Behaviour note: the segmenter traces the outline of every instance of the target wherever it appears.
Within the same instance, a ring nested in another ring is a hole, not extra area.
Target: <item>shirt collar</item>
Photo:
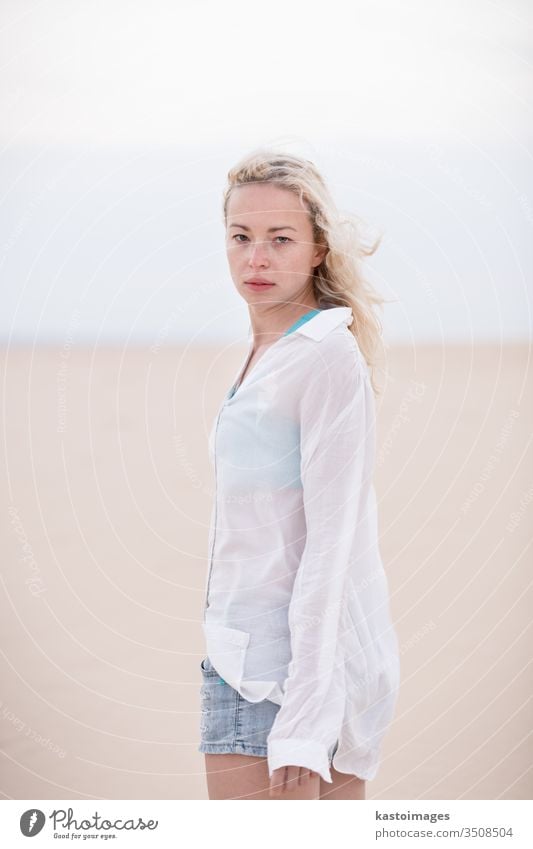
[[[353,319],[353,315],[351,307],[331,307],[322,310],[317,314],[300,326],[292,331],[291,336],[295,333],[299,333],[316,341],[320,341],[330,332],[343,323],[347,326],[351,326]],[[251,324],[249,324],[248,333],[249,342],[253,337],[253,333]]]
[[[352,309],[349,307],[332,307],[321,311],[299,327],[294,330],[293,333],[298,333],[311,338],[316,341],[320,341],[330,332],[343,323],[347,326],[351,326],[353,319]]]

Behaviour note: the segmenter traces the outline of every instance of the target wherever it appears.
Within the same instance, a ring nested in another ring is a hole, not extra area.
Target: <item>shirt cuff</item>
[[[296,766],[305,767],[312,771],[317,772],[327,783],[333,783],[330,772],[329,763],[329,753],[327,748],[324,744],[299,738],[291,738],[291,739],[267,741],[267,752],[269,777],[271,778],[274,770],[284,766]]]

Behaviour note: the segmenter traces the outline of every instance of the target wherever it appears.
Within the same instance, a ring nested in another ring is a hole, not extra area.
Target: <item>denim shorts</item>
[[[246,700],[234,689],[219,676],[208,657],[202,660],[200,665],[203,681],[200,692],[201,703],[200,744],[197,751],[212,754],[235,753],[267,758],[267,738],[280,706],[268,700],[253,703]],[[338,741],[330,748],[329,759],[330,764],[338,745]]]

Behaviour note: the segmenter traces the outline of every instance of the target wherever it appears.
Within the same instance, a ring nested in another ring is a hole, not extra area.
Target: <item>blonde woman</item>
[[[355,220],[340,216],[321,175],[311,161],[260,148],[230,170],[223,208],[228,262],[234,285],[248,306],[250,325],[248,353],[215,418],[209,442],[215,480],[203,625],[207,656],[202,661],[200,751],[205,754],[209,799],[365,799],[365,783],[377,773],[382,739],[394,714],[400,677],[398,643],[389,612],[388,585],[379,552],[373,472],[375,453],[374,384],[371,376],[382,335],[373,309],[384,301],[370,288],[361,271],[360,259],[374,251],[362,246]]]

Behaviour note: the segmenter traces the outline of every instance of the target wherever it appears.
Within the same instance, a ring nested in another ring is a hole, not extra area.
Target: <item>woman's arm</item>
[[[341,352],[321,363],[303,388],[300,404],[301,475],[306,526],[306,542],[295,579],[289,610],[292,655],[285,684],[284,700],[277,714],[267,741],[269,776],[275,770],[288,765],[304,767],[319,773],[326,781],[331,782],[327,751],[340,735],[345,705],[345,695],[342,641],[339,628],[346,579],[357,555],[358,522],[371,484],[374,464],[375,426],[372,389],[365,365],[352,349],[343,345]]]

